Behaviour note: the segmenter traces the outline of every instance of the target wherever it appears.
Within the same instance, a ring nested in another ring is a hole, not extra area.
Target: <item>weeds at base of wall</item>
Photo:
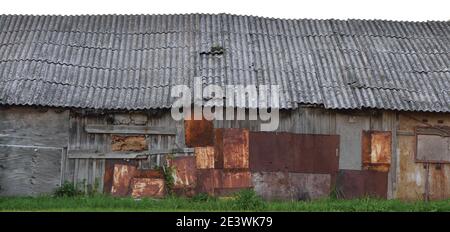
[[[55,189],[52,196],[55,197],[68,197],[87,196],[93,196],[102,195],[99,191],[99,183],[98,179],[95,179],[94,184],[86,184],[85,178],[82,182],[74,183],[67,181],[66,181],[60,186]]]

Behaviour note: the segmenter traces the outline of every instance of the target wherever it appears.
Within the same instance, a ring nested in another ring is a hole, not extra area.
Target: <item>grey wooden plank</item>
[[[146,156],[153,155],[167,154],[182,153],[193,153],[195,148],[175,148],[173,149],[155,149],[150,151],[140,152],[98,152],[90,150],[85,150],[71,151],[68,155],[68,159],[144,159],[148,157]]]
[[[156,127],[128,125],[108,125],[92,124],[90,125],[86,125],[85,128],[86,132],[90,133],[109,134],[145,134],[166,135],[176,135],[176,128],[168,127]]]

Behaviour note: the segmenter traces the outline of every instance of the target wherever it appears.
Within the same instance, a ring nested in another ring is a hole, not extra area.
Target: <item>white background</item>
[[[282,18],[309,18],[328,19],[332,18],[343,19],[351,18],[370,19],[407,20],[414,21],[437,20],[450,20],[450,0],[375,0],[371,1],[359,0],[314,0],[310,1],[290,0],[223,0],[219,1],[213,0],[161,0],[157,1],[143,0],[21,0],[3,0],[0,4],[0,14],[117,14],[160,14],[183,13],[230,13],[244,15],[252,15]]]

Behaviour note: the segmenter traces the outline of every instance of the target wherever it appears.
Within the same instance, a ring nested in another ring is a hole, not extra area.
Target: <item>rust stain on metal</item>
[[[126,196],[129,192],[130,181],[133,177],[136,171],[136,167],[129,165],[115,164],[114,167],[113,182],[111,190],[111,194],[114,196]]]
[[[304,200],[317,199],[323,197],[329,196],[331,189],[331,175],[327,174],[294,173],[282,172],[254,172],[252,175],[252,180],[255,191],[265,199],[270,200]]]
[[[337,172],[339,163],[339,135],[316,135],[288,133],[250,132],[249,137],[249,150],[250,170],[253,172],[292,172],[305,173],[328,174]]]
[[[131,181],[131,196],[135,198],[148,197],[152,197],[159,198],[164,197],[165,193],[165,186],[164,179],[156,178],[132,178]]]
[[[104,193],[111,193],[111,191],[113,183],[114,171],[114,167],[116,164],[129,165],[136,167],[137,167],[139,161],[135,160],[131,160],[127,161],[118,159],[107,159],[106,161],[105,159],[105,164],[104,181],[103,179],[104,184],[103,189]]]
[[[384,198],[385,199],[387,198],[388,172],[382,172],[370,170],[340,170],[337,179],[336,183],[339,196],[346,199],[356,198],[368,196]]]
[[[429,191],[428,195],[430,200],[437,200],[446,199],[450,198],[450,188],[448,180],[450,180],[449,173],[448,175],[444,167],[445,164],[430,164],[429,169],[430,167],[428,179],[429,177]]]
[[[215,129],[214,132],[214,136],[215,140],[214,145],[214,168],[218,169],[222,169],[224,167],[223,164],[223,129]]]
[[[250,171],[244,170],[245,171],[237,170],[215,170],[216,171],[215,173],[216,177],[215,179],[216,183],[215,184],[215,188],[248,188],[252,186],[251,179],[251,175]]]
[[[195,150],[196,168],[199,169],[207,169],[214,168],[214,147],[212,146],[208,146],[206,147],[196,147]]]
[[[175,172],[174,175],[174,188],[184,188],[191,187],[191,188],[195,187],[197,179],[196,172],[197,171],[196,166],[196,161],[194,156],[184,156],[182,157],[176,157],[167,160],[169,165],[169,166],[174,167]]]
[[[139,151],[146,150],[148,149],[147,144],[147,142],[145,136],[126,136],[112,135],[111,138],[112,147],[112,151]]]
[[[198,169],[197,172],[197,179],[196,192],[199,193],[206,193],[210,195],[214,195],[214,189],[216,185],[217,181],[216,179],[215,170],[213,169]]]
[[[184,120],[185,138],[185,143],[187,147],[196,147],[213,146],[214,142],[214,129],[213,122],[203,118],[200,120],[194,120],[193,114],[191,116],[191,120]]]
[[[249,168],[249,131],[245,129],[223,129],[223,138],[222,143],[223,151],[222,149],[223,155],[223,169],[245,168]]]
[[[391,132],[373,131],[363,131],[362,146],[362,153],[363,169],[370,170],[382,171],[387,172],[389,169],[391,161],[391,155],[392,145]]]

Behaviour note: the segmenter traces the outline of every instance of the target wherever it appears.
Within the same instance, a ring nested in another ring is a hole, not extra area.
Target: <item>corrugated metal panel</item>
[[[320,104],[332,109],[369,108],[421,111],[450,112],[450,75],[449,22],[402,22],[375,20],[290,20],[222,14],[215,15],[197,14],[181,15],[130,15],[34,16],[0,15],[0,104],[60,106],[107,109],[138,109],[165,108],[171,106],[170,89],[172,85],[183,84],[192,85],[194,76],[201,76],[204,84],[244,84],[280,84],[280,108],[296,108],[299,103]],[[222,46],[225,51],[223,55],[207,55],[212,46]],[[242,107],[241,102],[235,102],[236,106]]]

